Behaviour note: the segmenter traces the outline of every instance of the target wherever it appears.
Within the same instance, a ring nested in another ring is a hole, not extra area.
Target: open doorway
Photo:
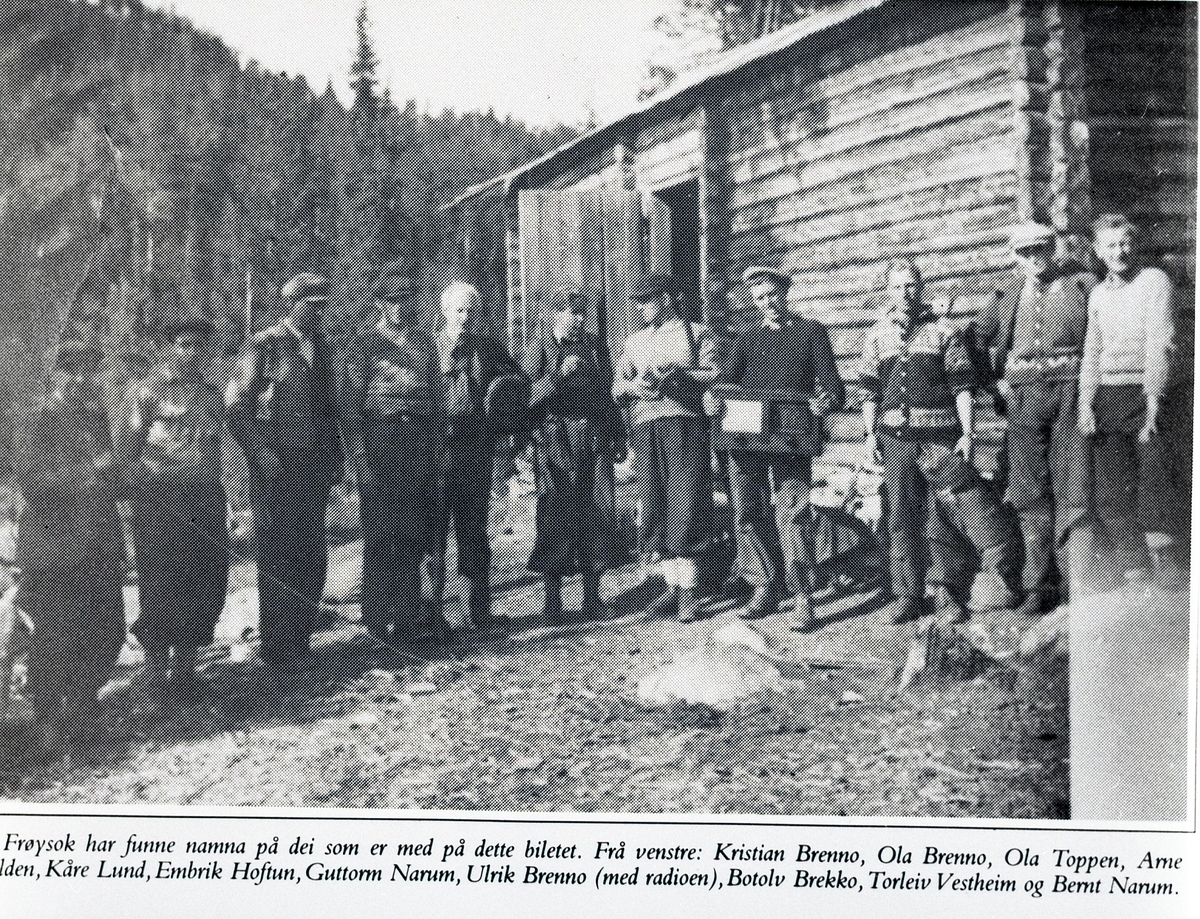
[[[699,198],[699,182],[694,179],[655,192],[654,197],[667,207],[652,209],[650,230],[650,244],[652,267],[656,271],[668,270],[676,281],[680,294],[680,306],[683,313],[690,321],[699,322],[704,320],[701,286],[701,260]],[[656,214],[661,216],[659,220],[654,219]]]

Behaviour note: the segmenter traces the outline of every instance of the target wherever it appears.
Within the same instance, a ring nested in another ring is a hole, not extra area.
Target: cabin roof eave
[[[848,0],[840,5],[812,14],[795,23],[723,53],[709,65],[684,74],[670,87],[629,109],[615,118],[523,165],[466,189],[441,209],[451,210],[480,195],[500,190],[506,197],[519,189],[530,175],[556,161],[593,148],[605,139],[625,132],[631,123],[645,120],[685,97],[698,93],[715,81],[725,78],[790,48],[802,40],[825,31],[893,1],[889,0]]]

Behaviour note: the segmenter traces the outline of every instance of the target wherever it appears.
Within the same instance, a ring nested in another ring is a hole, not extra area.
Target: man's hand
[[[873,432],[868,432],[865,438],[864,447],[865,461],[872,464],[878,465],[882,464],[882,457],[878,445],[877,435]]]
[[[1158,433],[1158,427],[1159,405],[1157,402],[1150,402],[1147,407],[1146,420],[1138,435],[1139,442],[1143,444],[1148,443],[1151,436]]]
[[[1094,412],[1090,410],[1081,410],[1078,426],[1079,432],[1085,436],[1093,436],[1096,432],[1096,422]]]
[[[970,432],[966,432],[960,437],[955,446],[955,450],[966,462],[970,463],[973,457],[974,443],[974,435]]]
[[[722,397],[706,389],[702,398],[704,410],[707,416],[711,418],[719,418],[724,414],[725,408],[725,402]]]
[[[576,371],[580,364],[580,359],[578,355],[574,354],[569,354],[563,357],[559,370],[560,376],[568,376]]]

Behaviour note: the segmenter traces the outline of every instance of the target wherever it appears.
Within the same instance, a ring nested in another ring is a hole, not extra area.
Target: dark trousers
[[[1027,591],[1047,591],[1052,578],[1056,547],[1062,546],[1069,530],[1087,515],[1091,459],[1087,442],[1078,429],[1078,385],[1076,379],[1015,386],[1008,401],[1008,420],[1007,449],[1009,465],[1008,500],[1020,515],[1025,539],[1025,560],[1022,573],[1022,586]]]
[[[1000,502],[974,468],[954,451],[955,435],[906,440],[881,431],[879,441],[889,505],[888,522],[890,568],[893,594],[905,598],[923,597],[926,584],[942,585],[960,596],[968,590],[983,558],[1006,575],[1010,573],[1017,544]]]
[[[1142,444],[1137,437],[1145,422],[1146,402],[1141,386],[1100,386],[1094,404],[1097,430],[1093,440],[1096,515],[1123,562],[1131,566],[1137,564],[1144,551],[1141,545],[1142,533],[1155,532],[1177,535],[1188,520],[1186,497],[1178,486],[1184,480],[1163,431],[1171,428],[1172,399],[1166,399],[1160,409],[1159,431]]]
[[[488,533],[490,498],[492,489],[495,443],[489,438],[467,432],[461,436],[452,436],[447,443],[437,504],[433,517],[432,554],[429,570],[435,605],[439,613],[446,582],[446,557],[451,531],[455,538],[458,572],[471,582],[472,595],[476,605],[482,605],[487,594],[491,557]]]
[[[812,461],[810,457],[798,455],[778,455],[733,451],[729,455],[730,497],[733,509],[737,543],[736,572],[754,587],[778,589],[785,585],[793,594],[811,590],[813,574],[812,519],[810,504]],[[772,476],[774,480],[774,495],[771,488]]]
[[[97,691],[103,686],[124,642],[125,620],[122,592],[122,565],[119,559],[91,558],[69,568],[33,568],[22,571],[21,604],[35,624],[28,656],[28,695],[39,718],[57,715],[65,704],[68,710],[96,702]]]
[[[644,421],[634,426],[631,433],[632,467],[641,506],[640,548],[643,556],[656,555],[663,559],[695,558],[701,555],[711,544],[713,510],[711,454],[708,420],[690,416],[675,416]]]
[[[365,454],[357,470],[363,538],[362,622],[376,637],[387,638],[389,627],[398,628],[402,622],[415,620],[421,596],[421,565],[430,548],[430,517],[436,501],[436,453],[428,448],[429,418],[404,415],[370,421]]]
[[[306,654],[324,589],[328,563],[326,517],[331,489],[312,482],[265,478],[252,473],[251,484],[259,594],[260,621],[259,626],[263,656],[267,659],[284,659]]]
[[[163,483],[138,490],[133,499],[132,531],[138,577],[139,615],[130,630],[147,650],[186,649],[212,644],[216,623],[224,607],[228,583],[230,553],[225,494],[219,484],[194,487],[179,483]]]

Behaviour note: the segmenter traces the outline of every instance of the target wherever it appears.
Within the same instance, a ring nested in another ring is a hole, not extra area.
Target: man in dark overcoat
[[[819,322],[796,315],[786,307],[790,276],[769,267],[751,267],[742,275],[762,320],[737,330],[727,348],[715,391],[726,400],[726,410],[735,404],[754,413],[754,423],[745,430],[726,430],[737,425],[720,422],[714,440],[728,450],[729,474],[737,542],[737,571],[755,590],[742,616],[755,619],[774,612],[785,585],[796,601],[788,626],[797,631],[811,630],[815,621],[811,601],[814,578],[813,523],[809,499],[812,482],[812,458],[821,452],[823,417],[843,405],[846,393],[834,359],[828,332]]]
[[[600,612],[599,582],[601,573],[614,562],[613,461],[620,430],[619,414],[612,395],[613,373],[607,349],[585,329],[585,299],[575,290],[558,293],[550,326],[532,345],[527,365],[531,376],[531,423],[537,497],[535,543],[529,561],[530,569],[543,575],[545,583],[544,620],[553,624],[563,616],[561,587],[564,576],[582,575],[584,618],[592,618]]]
[[[1018,263],[1016,272],[999,287],[982,312],[978,328],[980,344],[985,346],[1000,397],[996,406],[1007,414],[1008,501],[1018,513],[1024,546],[1021,613],[1031,615],[1046,611],[1056,594],[1065,600],[1070,556],[1079,567],[1090,540],[1089,504],[1091,461],[1085,437],[1078,430],[1079,373],[1088,320],[1088,298],[1096,277],[1074,265],[1060,265],[1054,261],[1054,234],[1052,228],[1029,222],[1010,227],[1010,244]]]
[[[45,401],[36,414],[16,464],[16,481],[23,499],[17,534],[16,560],[21,569],[19,603],[35,623],[28,658],[28,693],[37,719],[49,730],[71,729],[89,716],[125,639],[122,587],[125,552],[117,506],[117,472],[109,425],[96,375],[102,363],[101,351],[73,338],[61,343]]]
[[[280,293],[290,311],[280,323],[254,336],[226,395],[231,431],[246,455],[250,476],[259,590],[262,655],[269,664],[286,666],[308,656],[312,631],[323,594],[328,562],[326,516],[331,490],[344,477],[344,454],[339,431],[335,382],[322,321],[330,290],[326,279],[305,272],[290,280]]]

